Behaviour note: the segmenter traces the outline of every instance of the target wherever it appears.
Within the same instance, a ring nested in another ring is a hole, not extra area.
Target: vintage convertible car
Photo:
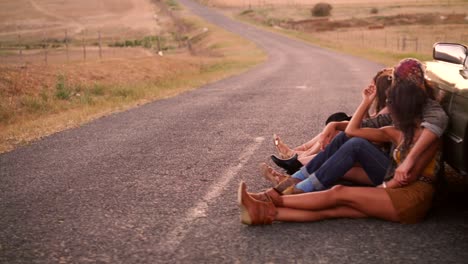
[[[466,177],[468,172],[468,58],[467,60],[468,50],[465,45],[451,43],[435,43],[433,49],[433,61],[425,62],[427,78],[437,89],[438,99],[451,120],[444,136],[443,156],[446,163],[456,170],[462,175]]]

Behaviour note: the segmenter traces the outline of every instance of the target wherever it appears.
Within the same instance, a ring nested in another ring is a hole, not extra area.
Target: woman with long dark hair
[[[399,182],[393,178],[377,187],[349,187],[338,185],[328,190],[302,194],[290,195],[282,195],[273,189],[261,194],[247,194],[245,182],[241,182],[238,194],[238,199],[241,210],[241,223],[252,225],[261,224],[271,224],[274,220],[301,222],[343,217],[352,218],[374,217],[392,221],[406,223],[415,223],[421,221],[430,207],[434,191],[433,183],[437,174],[438,164],[438,145],[434,144],[420,158],[416,166],[417,170],[421,172],[417,178],[413,178],[404,186],[400,186]],[[347,127],[346,132],[349,136],[363,138],[376,142],[390,142],[394,145],[393,158],[397,165],[403,162],[407,154],[422,132],[421,124],[424,106],[428,96],[418,83],[411,79],[412,72],[417,67],[412,67],[412,61],[408,61],[395,68],[393,81],[387,100],[387,105],[394,121],[394,125],[377,129],[373,128],[362,128],[361,123],[377,93],[374,84],[363,90],[361,103]]]

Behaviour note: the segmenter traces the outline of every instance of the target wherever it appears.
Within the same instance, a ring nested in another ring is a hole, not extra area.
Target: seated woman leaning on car
[[[238,199],[241,210],[241,223],[252,225],[259,224],[270,224],[275,220],[301,222],[343,217],[352,218],[375,217],[391,221],[406,223],[415,223],[421,221],[430,207],[434,190],[433,183],[437,174],[439,154],[439,144],[433,144],[417,162],[421,169],[418,177],[409,179],[407,185],[403,186],[394,178],[378,187],[347,187],[339,185],[325,191],[294,195],[281,195],[273,189],[261,194],[247,194],[245,183],[241,182],[238,194]],[[371,141],[380,142],[391,142],[394,146],[393,159],[397,164],[401,164],[415,143],[422,134],[423,129],[421,125],[424,105],[428,99],[424,90],[419,87],[417,82],[401,77],[407,77],[411,68],[405,67],[412,62],[401,64],[395,68],[393,85],[390,89],[387,103],[395,125],[377,129],[373,128],[361,128],[361,122],[375,95],[375,86],[371,85],[362,91],[363,99],[346,130],[347,135],[354,137],[361,137]],[[267,197],[266,201],[258,200],[254,197]]]

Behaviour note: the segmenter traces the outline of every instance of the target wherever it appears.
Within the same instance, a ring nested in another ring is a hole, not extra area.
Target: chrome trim
[[[458,144],[463,142],[463,138],[460,137],[452,133],[446,133],[446,136],[450,138],[453,141]]]

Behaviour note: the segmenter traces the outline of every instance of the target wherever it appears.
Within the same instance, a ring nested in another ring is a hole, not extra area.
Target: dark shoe
[[[284,206],[283,205],[283,201],[280,193],[273,188],[270,188],[264,192],[256,193],[248,193],[251,197],[259,201],[268,202],[272,202],[275,206],[280,207]]]
[[[281,182],[273,188],[279,193],[285,194],[284,193],[284,191],[288,188],[292,186],[293,187],[302,180],[290,177]]]
[[[277,185],[278,184],[291,176],[280,173],[276,171],[265,163],[261,163],[260,165],[260,169],[263,177],[267,180],[273,183],[273,185]]]
[[[298,157],[297,152],[294,156],[289,159],[281,159],[275,156],[276,155],[271,155],[271,158],[276,165],[286,170],[288,174],[292,175],[293,174],[299,170],[303,165],[299,160],[298,162]]]
[[[241,211],[241,223],[248,225],[260,225],[271,224],[275,218],[276,214],[276,209],[275,205],[271,202],[264,202],[256,200],[249,195],[246,190],[246,184],[243,182],[241,182],[238,191],[238,201]]]

